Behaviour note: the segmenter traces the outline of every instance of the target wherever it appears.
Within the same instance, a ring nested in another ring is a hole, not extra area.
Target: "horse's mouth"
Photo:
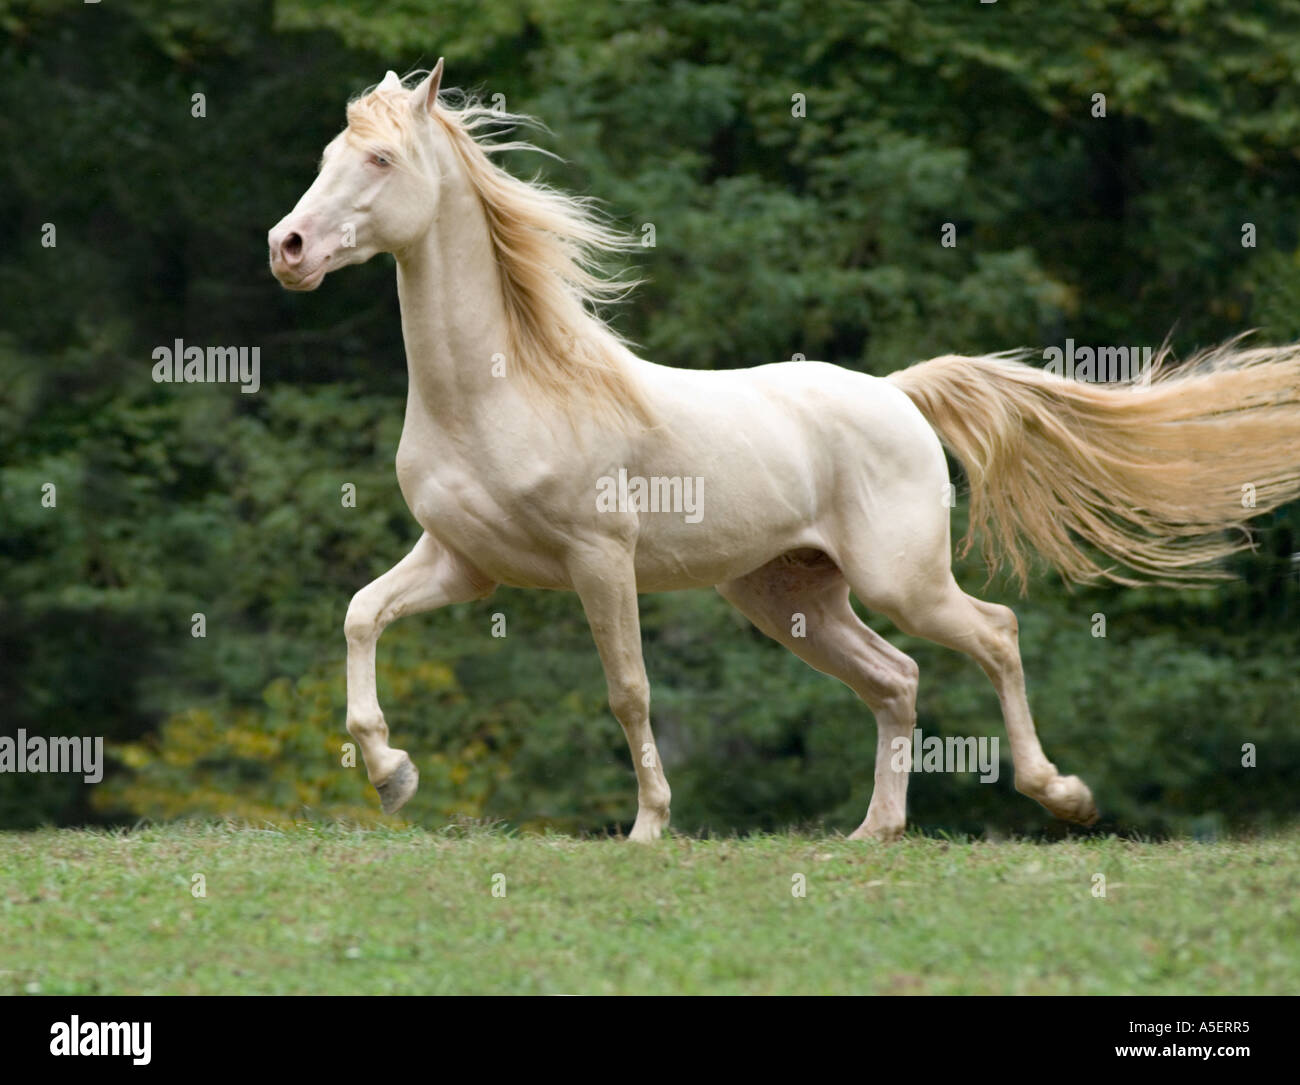
[[[284,288],[297,292],[308,292],[318,288],[325,275],[329,261],[324,260],[307,274],[291,276],[286,273],[273,270],[273,274]]]

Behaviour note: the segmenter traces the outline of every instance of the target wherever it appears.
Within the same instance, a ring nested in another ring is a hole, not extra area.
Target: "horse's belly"
[[[659,514],[643,514],[635,557],[638,591],[649,592],[712,586],[742,576],[788,550],[822,547],[823,542],[816,518],[775,516],[769,504],[764,515],[757,509],[746,510],[749,515],[706,517],[693,524],[679,518],[675,523],[656,519]]]

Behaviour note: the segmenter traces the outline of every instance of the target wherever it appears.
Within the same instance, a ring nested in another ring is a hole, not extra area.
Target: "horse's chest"
[[[435,522],[459,533],[474,532],[476,527],[486,530],[493,523],[499,523],[501,511],[489,488],[465,465],[445,460],[435,463],[413,457],[405,458],[399,453],[397,468],[398,483],[408,507],[419,522],[427,527]]]
[[[459,553],[486,574],[503,583],[541,587],[562,587],[564,583],[563,565],[558,560],[558,548],[550,544],[555,524],[547,524],[534,503],[512,500],[512,492],[493,487],[489,460],[476,467],[447,458],[438,463],[398,455],[398,479],[405,501],[418,523],[429,533]]]

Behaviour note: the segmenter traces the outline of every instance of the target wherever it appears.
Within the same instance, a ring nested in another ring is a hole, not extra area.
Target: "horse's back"
[[[887,381],[823,362],[792,362],[731,371],[687,371],[654,367],[648,382],[666,425],[644,445],[651,473],[700,475],[707,498],[707,521],[693,538],[672,518],[643,521],[642,542],[648,552],[670,555],[713,553],[756,566],[786,550],[809,548],[840,556],[852,545],[874,553],[895,548],[897,538],[909,539],[937,557],[947,546],[947,466],[938,438],[905,393]]]
[[[715,431],[733,429],[749,437],[758,432],[768,445],[785,445],[790,454],[808,462],[829,456],[834,463],[844,463],[843,458],[868,459],[897,480],[913,483],[919,475],[932,480],[938,470],[946,480],[946,464],[937,435],[907,394],[889,381],[825,362],[797,361],[726,371],[655,370],[673,375],[658,387],[669,400],[668,416],[670,428],[690,421]]]

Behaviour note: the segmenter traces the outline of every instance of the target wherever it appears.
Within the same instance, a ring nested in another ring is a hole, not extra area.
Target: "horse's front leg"
[[[490,595],[495,585],[455,553],[424,533],[410,553],[395,566],[354,595],[344,620],[347,643],[347,729],[359,744],[371,783],[377,788],[384,812],[394,813],[416,792],[419,774],[406,752],[388,746],[389,732],[377,699],[375,664],[376,643],[383,629],[396,618]]]
[[[649,686],[643,662],[635,572],[631,555],[621,551],[588,553],[573,562],[570,579],[581,600],[605,671],[610,707],[623,728],[630,749],[638,781],[638,812],[629,840],[640,842],[657,840],[668,823],[671,795],[649,722]]]

